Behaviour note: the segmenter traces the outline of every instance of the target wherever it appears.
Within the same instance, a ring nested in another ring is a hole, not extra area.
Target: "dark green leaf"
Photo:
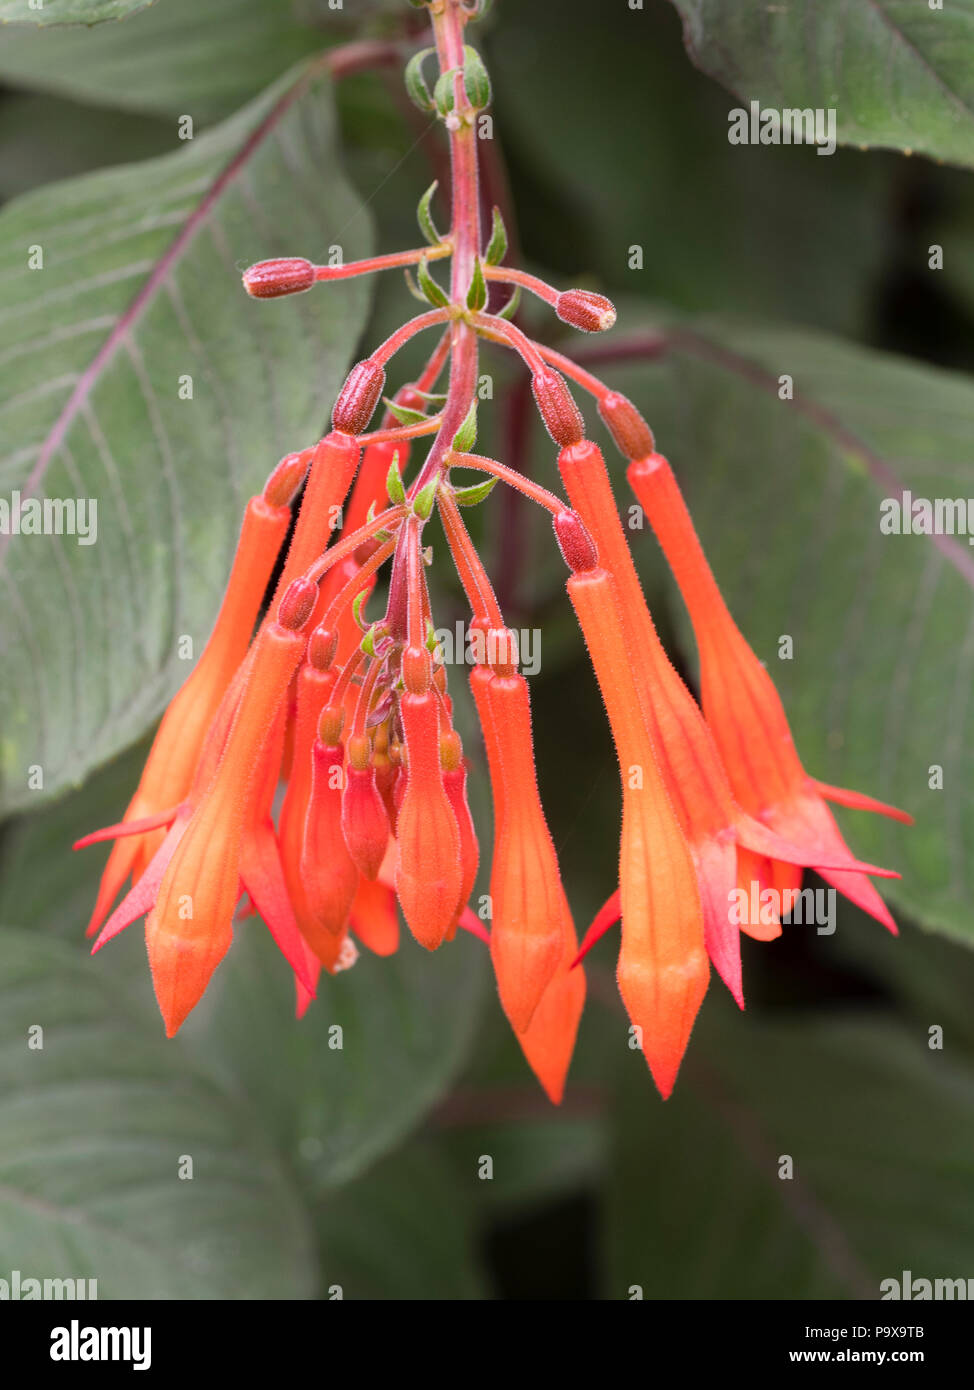
[[[411,57],[404,71],[404,82],[408,93],[413,102],[422,110],[432,111],[434,106],[433,98],[423,75],[423,65],[426,59],[435,52],[435,48],[428,47],[419,51]]]
[[[839,141],[846,144],[888,146],[968,165],[974,164],[974,69],[970,57],[970,34],[974,16],[974,0],[951,0],[946,5],[879,3],[868,0],[817,0],[811,7],[728,5],[721,0],[672,0],[684,21],[684,42],[693,61],[744,100],[779,109],[833,109]]]
[[[240,268],[263,257],[342,244],[351,259],[371,250],[370,223],[337,166],[328,84],[323,77],[287,81],[232,120],[164,158],[51,186],[12,203],[0,215],[0,269],[4,306],[0,491],[55,499],[96,498],[98,543],[81,545],[77,535],[0,536],[6,575],[0,683],[3,805],[28,805],[30,768],[41,768],[45,793],[72,783],[144,732],[188,671],[177,653],[180,637],[191,637],[198,656],[212,624],[246,499],[284,452],[312,441],[320,431],[363,322],[369,286],[352,279],[296,300],[260,303],[248,299],[239,285]],[[44,269],[27,267],[40,248]]]
[[[423,294],[428,302],[435,307],[444,307],[450,302],[448,297],[441,287],[435,280],[430,272],[425,256],[419,262],[417,273],[418,282]]]
[[[505,226],[499,209],[495,205],[493,209],[491,233],[485,253],[485,262],[489,265],[499,265],[503,260],[508,248],[508,241]]]
[[[315,1275],[306,1214],[250,1103],[221,1084],[178,1043],[166,1042],[158,1018],[144,1012],[117,979],[79,949],[29,932],[6,929],[0,932],[0,1122],[5,1139],[0,1159],[0,1240],[7,1268],[20,1268],[23,1276],[97,1279],[98,1299],[302,1298],[313,1294]]]
[[[626,1300],[638,1287],[644,1299],[880,1298],[882,1279],[900,1279],[905,1269],[927,1278],[965,1276],[974,1257],[974,1219],[964,1195],[974,1178],[974,1079],[954,1069],[944,1054],[928,1051],[923,1029],[911,1035],[875,1021],[778,1025],[738,1016],[719,1026],[708,1019],[708,1042],[697,1036],[672,1099],[664,1104],[654,1097],[639,1053],[627,1058],[631,1075],[615,1109],[616,1153],[605,1194],[608,1221],[606,1297]],[[786,1156],[793,1161],[793,1178],[779,1176]]]
[[[417,208],[417,218],[421,231],[431,245],[438,245],[442,239],[434,224],[431,213],[431,200],[438,186],[438,181],[434,180],[421,198]]]
[[[108,20],[120,20],[151,5],[154,0],[40,0],[40,4],[35,0],[0,0],[0,24],[27,24],[42,26],[84,24],[93,25]]]
[[[471,105],[476,109],[482,109],[489,104],[491,97],[490,80],[482,59],[477,51],[465,44],[463,74],[466,96]]]

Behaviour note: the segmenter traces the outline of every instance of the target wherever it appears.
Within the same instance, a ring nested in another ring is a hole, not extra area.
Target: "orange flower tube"
[[[566,939],[574,930],[553,844],[539,796],[534,762],[529,696],[526,680],[520,675],[498,676],[479,666],[471,673],[471,685],[485,739],[495,812],[495,827],[491,882],[491,952],[502,1005],[517,1035],[526,1033],[545,992],[564,958]]]
[[[231,943],[233,912],[240,893],[239,874],[241,839],[247,817],[250,794],[256,794],[255,773],[263,747],[272,730],[276,714],[306,645],[303,634],[274,620],[266,625],[258,641],[253,666],[217,771],[183,834],[163,876],[156,902],[146,921],[146,940],[154,987],[168,1036],[173,1036],[202,995],[213,972]]]
[[[641,1030],[642,1049],[662,1097],[671,1093],[708,982],[709,966],[705,945],[703,912],[693,858],[669,799],[646,726],[623,625],[620,600],[611,576],[603,569],[572,574],[567,585],[594,666],[608,714],[622,774],[623,818],[620,869],[622,940],[618,968],[619,987],[632,1023]]]
[[[806,860],[832,885],[895,933],[896,927],[886,905],[869,880],[853,870],[857,867],[825,802],[826,797],[909,821],[906,814],[863,795],[827,787],[808,776],[798,757],[781,700],[768,673],[733,621],[705,556],[668,461],[655,452],[630,464],[627,476],[656,533],[688,607],[700,651],[702,704],[737,798],[746,811],[806,850]],[[794,870],[772,866],[776,887],[794,886]]]
[[[157,732],[137,788],[125,812],[117,840],[106,864],[86,934],[95,934],[130,872],[137,878],[162,842],[162,832],[121,836],[124,825],[178,806],[187,795],[206,733],[234,673],[247,652],[259,611],[292,516],[286,502],[270,502],[266,492],[248,501],[226,592],[212,633],[194,669],[170,703]],[[288,456],[271,477],[268,489],[276,478],[280,487],[280,470],[299,456]]]
[[[431,688],[421,695],[407,690],[399,701],[407,755],[405,790],[398,811],[396,832],[398,855],[395,879],[397,894],[407,923],[417,940],[430,951],[437,948],[444,939],[457,912],[463,886],[463,872],[459,829],[443,783],[439,757],[440,718],[436,693]]]

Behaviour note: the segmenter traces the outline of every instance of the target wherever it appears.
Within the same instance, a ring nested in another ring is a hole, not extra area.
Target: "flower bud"
[[[603,296],[589,291],[574,289],[560,293],[555,303],[556,316],[563,322],[584,332],[599,332],[606,331],[614,325],[617,316],[615,308],[609,300]]]
[[[369,880],[375,880],[382,865],[389,839],[389,823],[384,803],[376,785],[372,766],[361,769],[350,764],[345,771],[346,783],[342,798],[341,825],[346,846],[359,871]]]
[[[567,446],[576,443],[584,437],[584,421],[563,377],[551,368],[543,368],[533,375],[532,388],[534,398],[547,430],[557,444]]]
[[[385,373],[383,367],[372,359],[365,359],[352,368],[338,397],[333,411],[332,420],[334,429],[350,435],[357,435],[367,428],[384,387]]]
[[[283,457],[270,475],[264,487],[263,495],[268,504],[274,507],[288,507],[302,484],[310,462],[312,450],[301,451]]]
[[[318,625],[311,634],[308,645],[308,658],[312,666],[318,671],[323,672],[328,670],[334,661],[337,653],[339,634],[337,629],[330,630]]]
[[[315,282],[315,266],[306,259],[294,257],[267,260],[257,263],[244,272],[242,279],[247,293],[256,298],[274,298],[305,291],[311,288]]]
[[[408,646],[402,654],[402,678],[406,690],[417,695],[423,694],[430,689],[432,678],[432,659],[430,654],[424,647]]]
[[[655,448],[653,432],[631,401],[620,393],[610,391],[598,402],[598,410],[617,447],[624,457],[631,460],[640,459],[652,454]]]
[[[597,569],[599,561],[598,552],[590,534],[578,515],[574,511],[565,510],[553,516],[553,525],[559,548],[567,566],[575,573]]]
[[[280,626],[295,631],[300,630],[310,617],[318,597],[318,587],[316,583],[306,578],[301,577],[292,581],[283,595],[278,610],[278,622]]]

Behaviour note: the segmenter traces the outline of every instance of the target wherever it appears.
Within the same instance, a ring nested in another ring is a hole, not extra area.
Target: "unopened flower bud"
[[[557,372],[549,368],[543,368],[532,376],[532,389],[534,398],[547,430],[557,444],[567,446],[576,443],[584,437],[584,421],[563,377]]]
[[[432,660],[429,652],[424,648],[410,646],[405,649],[402,658],[402,677],[406,690],[417,695],[423,694],[430,689],[432,678]]]
[[[308,646],[308,657],[311,664],[316,670],[324,672],[328,670],[334,661],[337,651],[339,636],[337,629],[329,630],[319,625],[311,634]]]
[[[571,510],[565,510],[553,516],[553,525],[559,548],[567,566],[575,573],[594,570],[598,567],[599,560],[597,548],[589,532],[577,514]]]
[[[297,453],[292,453],[282,458],[267,480],[263,492],[264,499],[273,507],[286,507],[290,504],[303,482],[311,457],[311,449]]]
[[[294,580],[289,586],[282,597],[278,610],[278,622],[282,627],[295,631],[300,630],[311,616],[318,596],[318,585],[304,576]]]
[[[646,457],[654,452],[655,446],[653,432],[637,409],[627,397],[619,393],[610,391],[600,399],[598,406],[599,413],[620,452],[628,459],[634,460]]]
[[[333,411],[332,422],[335,430],[352,435],[360,434],[368,425],[385,385],[385,372],[382,366],[372,359],[365,359],[352,368],[339,395]]]
[[[616,311],[610,300],[599,294],[585,290],[573,289],[560,293],[555,303],[556,316],[562,321],[584,332],[602,332],[612,327],[617,319]]]
[[[294,257],[267,260],[257,263],[244,272],[242,279],[245,289],[251,296],[259,298],[273,298],[306,291],[315,283],[315,266],[306,259]]]

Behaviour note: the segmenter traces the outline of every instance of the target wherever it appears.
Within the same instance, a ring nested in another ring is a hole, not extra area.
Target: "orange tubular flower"
[[[700,654],[702,705],[736,795],[743,808],[804,850],[806,860],[825,880],[896,934],[896,927],[887,907],[868,878],[862,877],[827,806],[826,799],[884,814],[909,823],[909,815],[861,794],[829,787],[808,776],[799,760],[781,701],[770,677],[734,623],[712,573],[668,462],[658,453],[630,462],[628,481],[649,518],[680,587],[692,620]],[[796,885],[795,870],[772,853],[772,882],[779,890]]]
[[[566,939],[574,930],[553,844],[540,801],[535,773],[528,689],[523,675],[494,675],[480,665],[471,674],[471,685],[485,738],[496,817],[491,884],[491,952],[502,1005],[516,1033],[523,1037],[566,952]]]
[[[446,935],[447,941],[454,938],[460,918],[468,903],[476,878],[479,862],[479,847],[466,793],[467,771],[463,758],[461,741],[455,731],[451,730],[441,737],[440,748],[442,778],[445,790],[456,821],[460,838],[460,855],[462,874],[462,888],[458,907]]]
[[[697,704],[672,665],[656,633],[623,531],[602,454],[595,444],[585,441],[562,451],[558,463],[572,504],[596,542],[603,565],[612,575],[621,600],[622,619],[641,698],[644,717],[666,788],[694,859],[704,913],[706,945],[713,964],[740,1006],[744,1007],[739,930],[730,915],[731,894],[738,881],[738,861],[750,849],[798,864],[811,864],[807,852],[791,844],[748,815],[735,803],[728,778],[712,735]],[[611,912],[586,935],[586,948],[613,919]],[[864,871],[874,866],[858,865]]]
[[[704,933],[704,919],[694,860],[669,799],[646,726],[624,628],[620,598],[612,577],[602,568],[575,572],[566,584],[592,659],[607,710],[622,775],[623,817],[620,865],[622,940],[618,968],[619,987],[632,1023],[640,1029],[642,1050],[663,1099],[670,1094],[708,983],[709,969]]]
[[[335,942],[345,933],[360,874],[347,848],[341,826],[341,807],[344,778],[344,750],[341,742],[324,741],[319,733],[312,750],[313,763],[311,789],[306,818],[300,865],[304,894],[311,913],[311,923],[305,925],[305,936],[316,955],[327,965],[334,959]],[[327,709],[321,719],[324,724],[328,715]]]
[[[138,878],[163,840],[160,833],[131,834],[131,823],[169,812],[169,820],[188,793],[206,733],[234,673],[246,653],[264,596],[290,523],[289,502],[307,466],[307,456],[295,454],[285,458],[271,476],[262,495],[254,496],[248,503],[226,592],[212,633],[194,669],[171,702],[157,732],[136,791],[119,826],[110,828],[119,836],[106,864],[86,934],[93,935],[104,920],[109,908],[129,875]],[[93,842],[88,836],[77,847]]]
[[[200,998],[232,939],[232,917],[240,892],[240,851],[251,800],[259,791],[254,773],[278,709],[306,645],[299,626],[309,616],[313,595],[293,605],[291,590],[285,596],[278,617],[265,626],[259,638],[249,678],[216,773],[184,831],[163,876],[156,902],[146,922],[146,939],[152,978],[168,1037],[173,1035]]]
[[[430,951],[440,946],[462,906],[460,901],[464,886],[459,828],[444,785],[439,756],[440,718],[436,693],[431,688],[421,695],[407,690],[399,701],[407,755],[405,788],[397,817],[398,861],[396,871],[396,889],[405,919],[416,939]]]

